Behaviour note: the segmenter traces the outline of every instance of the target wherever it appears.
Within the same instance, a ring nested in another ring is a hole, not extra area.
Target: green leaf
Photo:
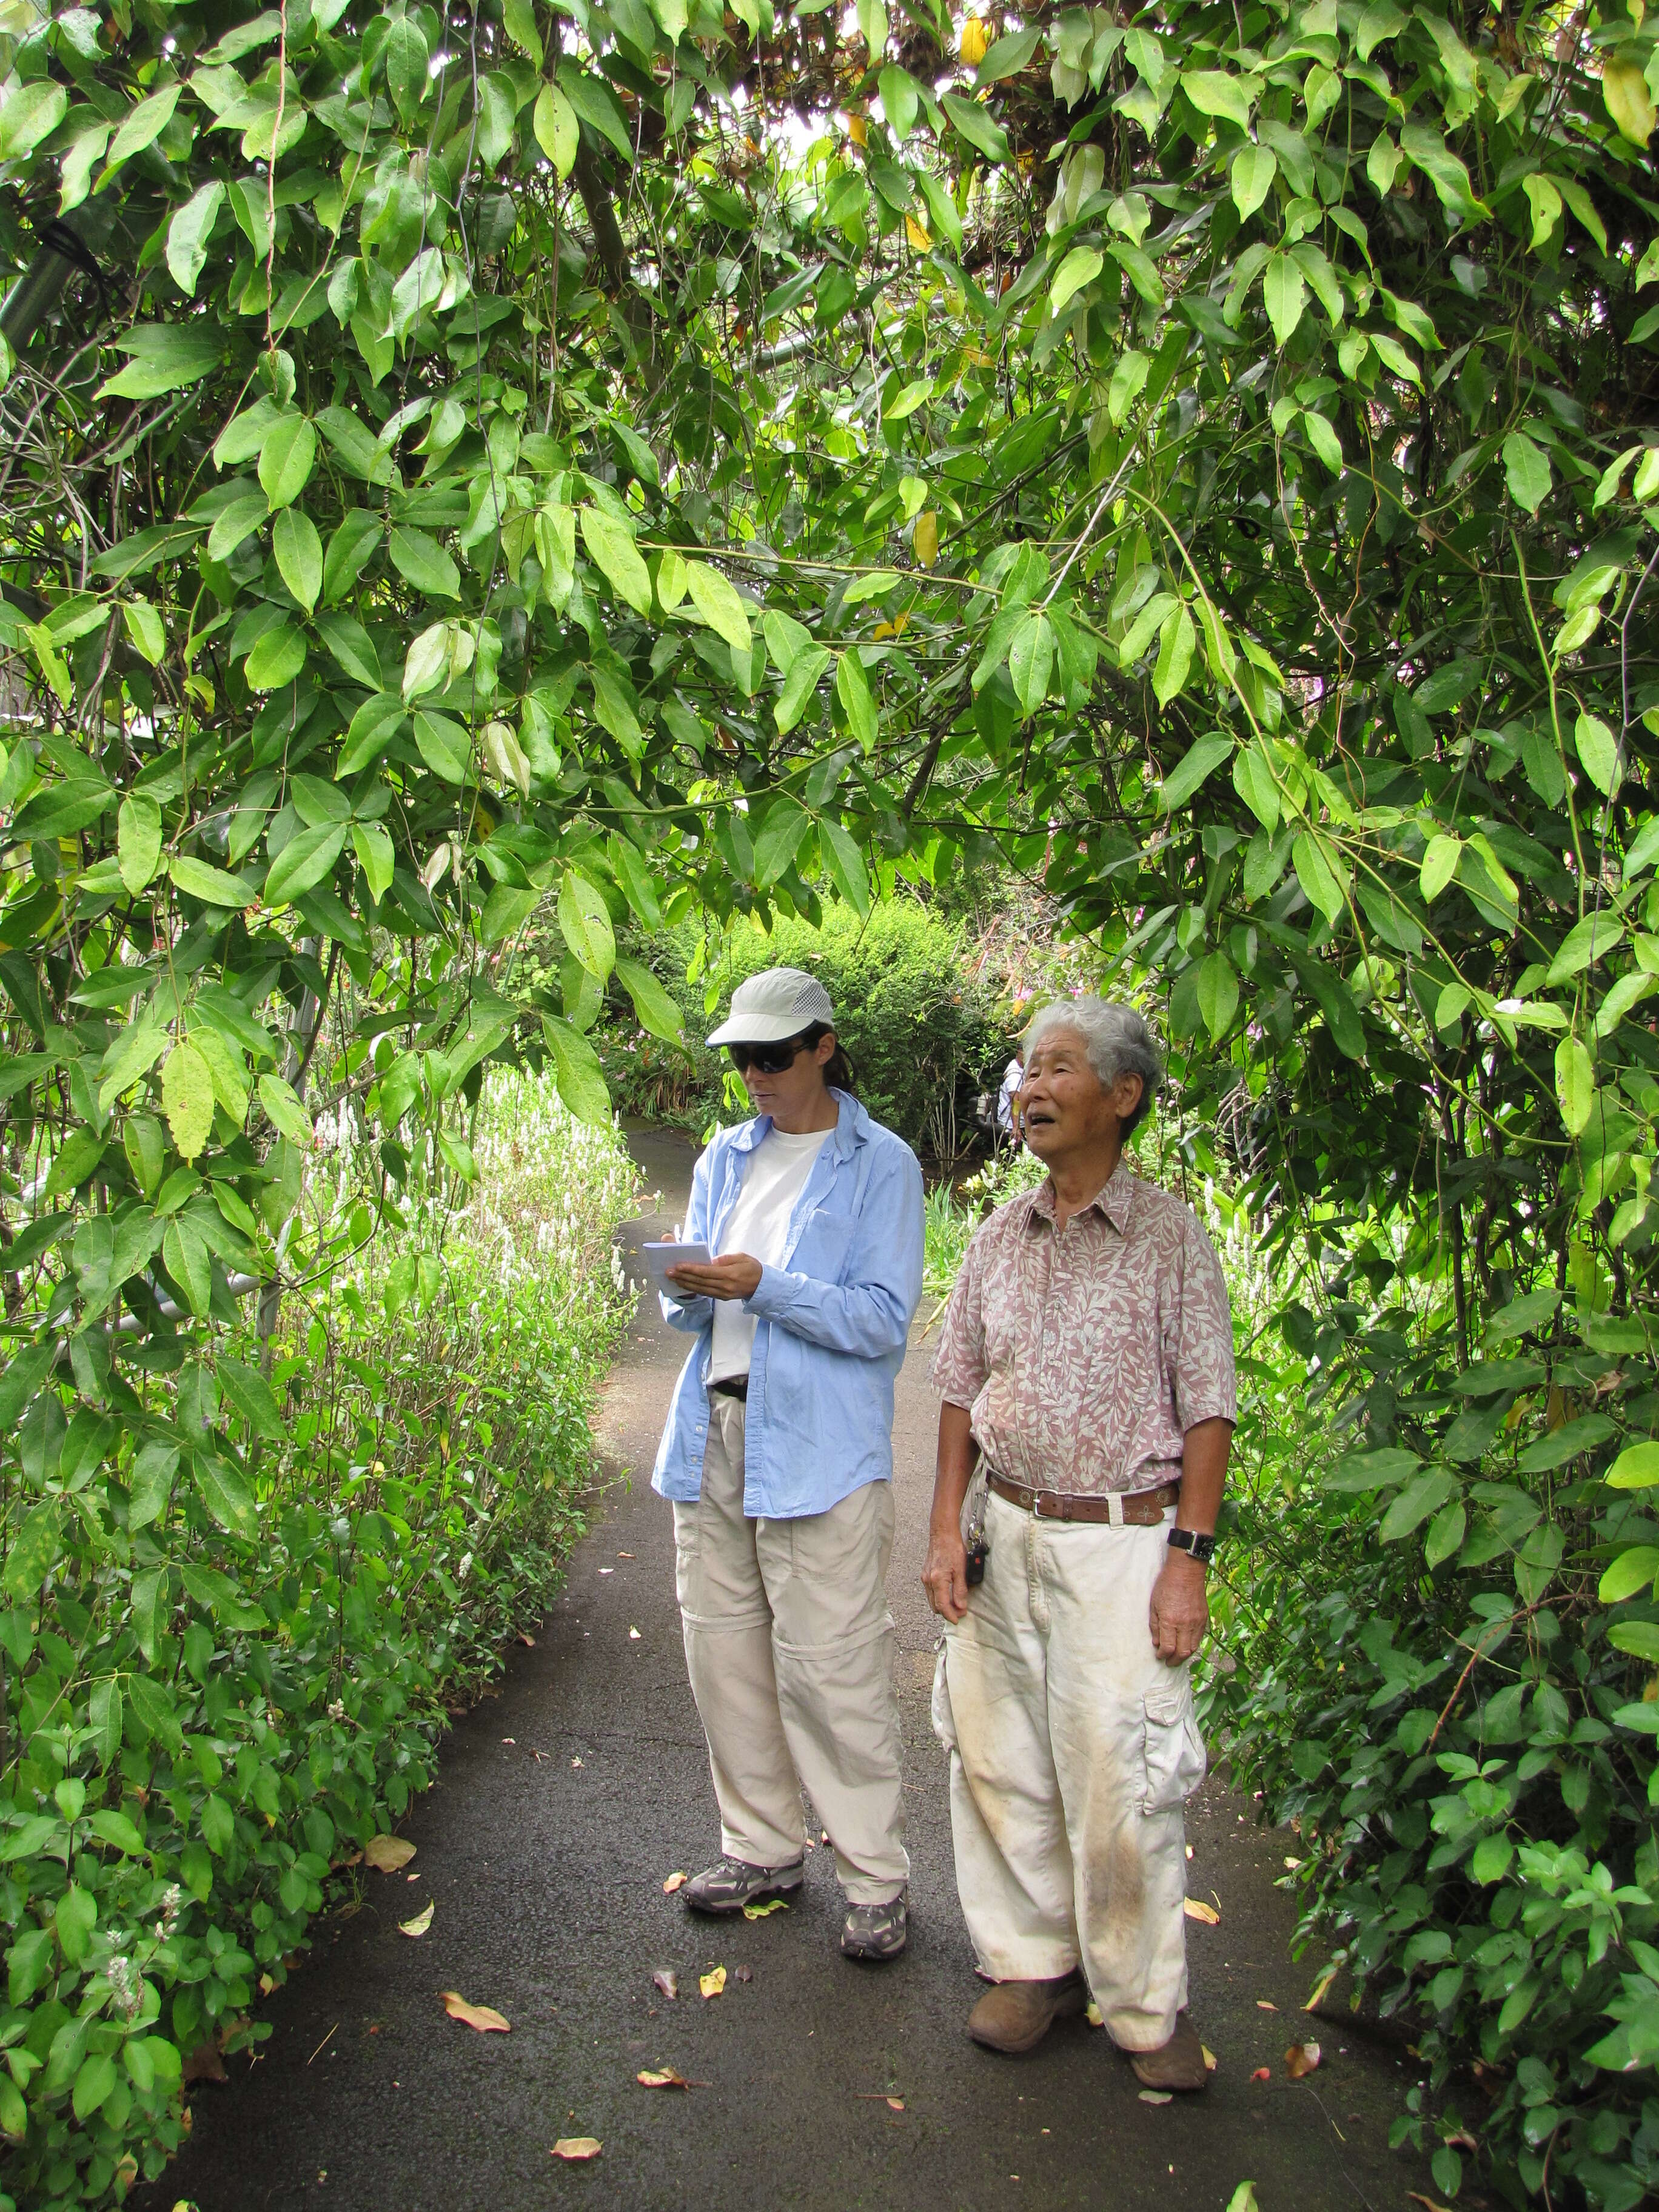
[[[1429,841],[1419,871],[1419,886],[1425,901],[1431,905],[1456,874],[1462,851],[1462,840],[1448,833],[1436,833]]]
[[[794,859],[809,826],[809,817],[793,800],[781,797],[773,800],[755,841],[755,881],[758,889],[767,889],[780,878]]]
[[[1169,813],[1187,804],[1213,771],[1234,750],[1234,739],[1222,731],[1214,731],[1197,739],[1159,787],[1158,805],[1161,811]]]
[[[615,938],[609,914],[602,895],[590,879],[574,869],[567,871],[561,884],[557,904],[558,922],[568,948],[584,969],[603,985],[611,972],[616,962]]]
[[[830,665],[833,656],[827,648],[811,643],[793,660],[775,710],[776,726],[781,736],[794,727],[814,698],[820,678]]]
[[[472,759],[471,739],[463,726],[449,718],[427,710],[417,710],[414,715],[413,728],[416,747],[428,769],[445,781],[458,785],[465,782],[471,770]]]
[[[642,614],[649,614],[652,608],[652,586],[647,565],[639,553],[632,533],[617,519],[598,507],[587,507],[580,509],[580,524],[584,545],[617,596]]]
[[[168,875],[179,890],[209,905],[240,910],[251,905],[258,894],[236,876],[186,854],[172,854],[168,860]]]
[[[1306,284],[1300,265],[1287,253],[1280,252],[1271,255],[1263,274],[1264,301],[1277,345],[1282,349],[1300,324],[1305,305]]]
[[[269,869],[263,893],[266,904],[274,907],[289,903],[314,887],[331,873],[347,839],[347,826],[343,823],[326,823],[298,831],[283,847]]]
[[[113,343],[131,356],[126,368],[105,382],[95,397],[143,400],[198,383],[221,362],[224,339],[218,330],[198,324],[188,327],[174,325],[137,325]]]
[[[544,83],[536,100],[532,120],[533,134],[562,180],[569,177],[579,149],[579,127],[576,113],[568,99],[554,83]]]
[[[162,1256],[169,1276],[182,1294],[189,1311],[199,1318],[207,1318],[211,1308],[212,1284],[211,1254],[196,1224],[186,1218],[169,1221],[163,1237]]]
[[[857,647],[849,645],[842,650],[838,659],[836,690],[847,719],[848,728],[866,754],[873,749],[878,731],[878,708]]]
[[[303,1150],[309,1151],[315,1139],[311,1117],[289,1082],[274,1073],[264,1073],[258,1078],[258,1096],[267,1115],[278,1133]]]
[[[328,611],[316,618],[315,629],[338,665],[353,681],[364,684],[378,694],[383,680],[376,648],[362,625],[343,610]]]
[[[1555,1056],[1556,1095],[1564,1122],[1571,1136],[1577,1137],[1589,1122],[1595,1099],[1595,1068],[1586,1047],[1575,1036],[1569,1036],[1559,1043]]]
[[[702,619],[737,653],[748,654],[753,643],[747,607],[730,580],[720,571],[698,561],[685,563],[687,587],[693,605]],[[586,538],[587,515],[592,510],[583,510],[584,534]]]
[[[1610,1487],[1621,1490],[1644,1489],[1659,1486],[1659,1442],[1644,1441],[1628,1447],[1620,1454],[1603,1479]]]
[[[1224,70],[1203,70],[1182,72],[1180,82],[1183,94],[1200,114],[1230,120],[1242,131],[1248,131],[1255,91],[1260,89],[1260,79],[1253,86]]]
[[[940,105],[962,138],[994,164],[1005,164],[1012,159],[1011,149],[1005,134],[979,102],[951,91],[941,95]]]
[[[256,1533],[258,1510],[252,1492],[240,1469],[222,1457],[204,1449],[192,1452],[190,1465],[198,1492],[215,1522],[228,1534],[247,1536]]]
[[[1265,203],[1278,173],[1278,162],[1271,149],[1247,142],[1234,158],[1230,174],[1231,192],[1241,218],[1247,220]]]
[[[279,415],[267,430],[261,445],[258,469],[260,484],[273,511],[286,507],[297,497],[308,481],[314,465],[317,446],[316,431],[307,416],[292,412]]]
[[[1506,435],[1502,447],[1507,484],[1511,496],[1528,514],[1535,514],[1551,489],[1552,474],[1549,461],[1539,446],[1528,434],[1517,429]]]
[[[263,633],[248,653],[243,670],[250,689],[258,691],[275,691],[295,680],[305,665],[308,651],[303,633],[288,623],[280,623]]]
[[[280,1445],[285,1441],[287,1431],[267,1381],[258,1370],[221,1352],[215,1369],[224,1397],[244,1420],[251,1432],[270,1444]]]
[[[1606,796],[1611,797],[1620,781],[1620,747],[1609,726],[1597,716],[1580,714],[1575,723],[1575,745],[1581,763],[1592,784]]]
[[[1040,26],[1032,25],[1018,32],[1000,37],[989,47],[977,66],[975,81],[980,88],[1012,76],[1025,68],[1036,52],[1044,33]],[[884,85],[887,77],[902,72],[885,70],[882,72]]]
[[[393,566],[413,589],[428,598],[459,599],[460,592],[460,574],[455,562],[428,533],[413,527],[396,527],[391,532],[388,549]]]
[[[1395,1541],[1410,1533],[1445,1503],[1456,1488],[1456,1478],[1446,1468],[1431,1468],[1411,1481],[1389,1507],[1379,1526],[1378,1537],[1381,1542]]]
[[[1234,757],[1233,779],[1235,788],[1269,833],[1277,827],[1280,816],[1280,800],[1270,759],[1259,740],[1239,750]],[[1206,775],[1216,762],[1212,761],[1203,771]]]
[[[134,1531],[155,1522],[166,1511],[179,1455],[178,1446],[154,1438],[142,1447],[133,1462],[130,1483],[129,1525]]]
[[[1095,280],[1104,265],[1104,255],[1091,246],[1074,246],[1061,260],[1050,285],[1050,308],[1057,317],[1077,293]]]
[[[1212,1042],[1218,1042],[1230,1029],[1239,1003],[1240,993],[1238,976],[1226,954],[1218,951],[1208,955],[1199,969],[1197,985],[1199,1009]]]
[[[839,894],[861,919],[869,915],[872,901],[871,887],[863,856],[854,841],[841,825],[824,817],[818,823],[819,847],[824,866]]]
[[[313,611],[322,584],[323,548],[316,527],[305,513],[287,507],[276,515],[272,534],[272,550],[280,576],[307,616]]]
[[[39,1596],[40,1586],[58,1557],[58,1504],[51,1497],[34,1504],[24,1518],[8,1553],[0,1584],[13,1599],[31,1603]]]
[[[1346,911],[1343,886],[1339,878],[1335,854],[1316,831],[1300,832],[1293,841],[1292,854],[1297,881],[1310,902],[1328,923],[1335,924]]]
[[[608,1126],[611,1117],[611,1103],[598,1055],[584,1036],[568,1022],[557,1017],[544,1015],[543,1026],[559,1093],[566,1107],[577,1119],[599,1126]]]
[[[325,559],[323,599],[330,605],[350,595],[359,583],[383,534],[384,524],[380,515],[365,508],[349,508],[330,538]]]
[[[122,801],[118,819],[118,851],[122,880],[131,896],[136,897],[153,880],[161,855],[161,823],[160,811],[152,799],[131,795]]]
[[[1601,1602],[1608,1604],[1624,1601],[1652,1585],[1659,1573],[1659,1549],[1652,1546],[1637,1546],[1621,1553],[1603,1571],[1597,1591]]]
[[[642,1028],[673,1043],[684,1043],[684,1018],[679,1008],[651,970],[637,962],[618,957],[615,964],[616,975],[628,991]]]
[[[395,867],[395,855],[392,837],[380,823],[354,823],[351,827],[352,845],[363,872],[371,898],[377,906],[384,898],[392,884]]]
[[[208,254],[209,242],[225,196],[223,184],[216,179],[202,185],[187,203],[174,212],[168,228],[166,251],[167,269],[186,298],[192,296]]]
[[[201,1152],[211,1130],[214,1110],[214,1096],[210,1069],[199,1051],[186,1041],[173,1047],[163,1067],[161,1081],[162,1104],[176,1148],[184,1159],[191,1160]]]
[[[1009,674],[1024,716],[1028,718],[1036,712],[1046,696],[1054,664],[1055,649],[1054,627],[1046,616],[1041,612],[1025,612],[1015,630],[1009,649]]]
[[[580,122],[613,147],[631,168],[635,149],[628,121],[611,89],[602,79],[579,67],[574,61],[566,60],[558,64],[557,83]]]
[[[399,487],[399,477],[392,456],[357,416],[343,405],[331,405],[319,411],[315,421],[339,462],[351,476],[371,484]]]
[[[1165,617],[1159,632],[1160,647],[1153,672],[1153,690],[1159,707],[1166,707],[1184,688],[1193,664],[1197,634],[1188,608],[1183,600]]]
[[[0,161],[21,161],[57,129],[68,110],[68,94],[62,84],[44,76],[15,88],[0,106]]]

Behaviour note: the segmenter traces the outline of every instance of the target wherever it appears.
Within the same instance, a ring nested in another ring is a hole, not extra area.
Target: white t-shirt
[[[717,1256],[744,1253],[764,1265],[779,1266],[783,1259],[792,1211],[830,1129],[792,1135],[774,1127],[750,1154],[742,1188],[720,1237]],[[757,1322],[738,1300],[715,1301],[709,1382],[748,1375]]]

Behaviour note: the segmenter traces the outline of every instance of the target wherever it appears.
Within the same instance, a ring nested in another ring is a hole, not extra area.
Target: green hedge
[[[684,1012],[688,1037],[699,1040],[723,1012],[738,981],[768,967],[793,964],[821,976],[836,1011],[839,1033],[854,1064],[860,1095],[872,1115],[929,1157],[948,1163],[973,1139],[972,1106],[975,1091],[996,1086],[1011,1047],[1012,1018],[994,979],[975,975],[963,931],[911,898],[882,902],[863,923],[847,908],[831,908],[820,928],[799,921],[777,921],[770,931],[740,918],[720,937],[686,923],[660,933],[644,947],[651,964]],[[724,1056],[693,1043],[689,1060],[639,1033],[629,1019],[608,1022],[598,1040],[612,1095],[626,1110],[684,1121],[700,1132],[719,1115],[728,1121],[747,1109],[723,1087]]]
[[[84,1409],[65,1421],[68,1366],[6,1413],[0,1462],[10,1539],[0,1620],[5,1699],[0,1802],[0,1913],[7,1930],[0,2069],[0,2212],[117,2202],[139,2177],[155,2178],[181,2139],[181,2072],[198,2045],[241,2049],[269,2032],[251,2015],[284,1972],[340,1869],[429,1782],[447,1707],[489,1679],[512,1632],[545,1610],[592,1465],[586,1413],[626,1300],[611,1272],[609,1236],[634,1181],[614,1134],[572,1125],[545,1084],[495,1073],[473,1139],[479,1193],[440,1247],[438,1231],[453,1187],[410,1201],[404,1233],[379,1241],[364,1273],[344,1261],[285,1309],[268,1384],[254,1343],[227,1328],[156,1373],[167,1340],[152,1340],[144,1367],[119,1352],[102,1383],[106,1403],[143,1400],[153,1437],[209,1419],[247,1438],[256,1476],[250,1516],[208,1452],[132,1447],[137,1419],[104,1460],[115,1422]],[[346,1150],[318,1164],[316,1212],[350,1234],[361,1164]]]

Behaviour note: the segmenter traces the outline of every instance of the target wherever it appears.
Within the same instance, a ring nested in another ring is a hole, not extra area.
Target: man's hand
[[[952,1523],[945,1527],[931,1527],[928,1552],[921,1578],[933,1609],[948,1622],[955,1624],[963,1618],[967,1608],[966,1549],[957,1524]]]
[[[666,1279],[687,1298],[707,1297],[718,1300],[741,1301],[751,1297],[761,1283],[763,1270],[760,1263],[747,1255],[729,1255],[715,1259],[707,1265],[682,1265],[666,1270]]]
[[[1160,1660],[1173,1666],[1191,1658],[1207,1632],[1209,1622],[1206,1570],[1185,1553],[1171,1551],[1155,1583],[1150,1607],[1150,1629],[1154,1649]]]

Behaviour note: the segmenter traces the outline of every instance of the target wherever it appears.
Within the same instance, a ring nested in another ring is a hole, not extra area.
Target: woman
[[[727,1048],[757,1111],[754,1120],[718,1133],[696,1164],[685,1238],[708,1245],[711,1263],[671,1269],[664,1316],[698,1339],[679,1378],[653,1484],[675,1507],[678,1587],[690,1681],[708,1738],[723,1855],[684,1890],[693,1910],[721,1914],[798,1893],[804,1879],[803,1783],[828,1829],[848,1906],[840,1946],[850,1958],[894,1958],[906,1944],[908,1860],[903,1849],[892,1623],[884,1588],[895,1524],[890,1486],[893,1387],[922,1285],[923,1210],[921,1171],[911,1150],[857,1103],[824,987],[805,971],[780,967],[739,985],[727,1019],[708,1041]]]

